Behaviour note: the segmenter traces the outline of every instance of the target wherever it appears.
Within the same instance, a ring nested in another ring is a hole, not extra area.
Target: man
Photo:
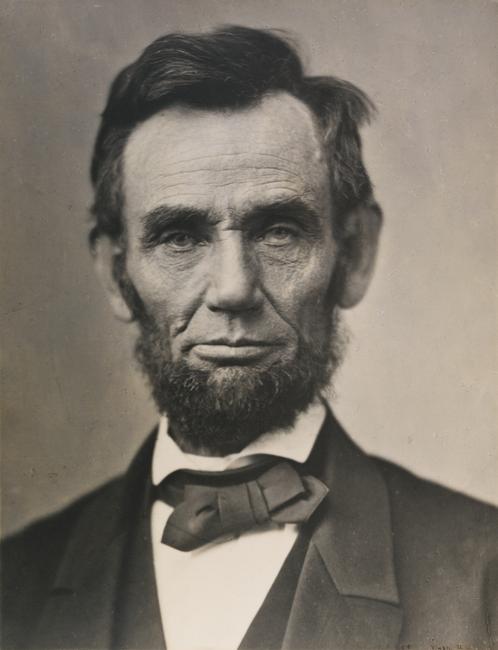
[[[153,42],[113,83],[96,143],[92,166],[95,224],[89,237],[97,269],[117,318],[138,323],[137,356],[150,383],[161,420],[125,474],[57,514],[31,526],[4,544],[4,647],[91,648],[246,649],[491,647],[498,641],[497,518],[492,508],[417,478],[390,463],[366,456],[347,436],[320,396],[339,364],[343,348],[339,311],[356,305],[365,295],[373,270],[382,216],[361,158],[360,125],[369,118],[373,106],[358,88],[332,77],[304,77],[297,54],[283,39],[270,32],[233,27],[202,35],[168,35]]]

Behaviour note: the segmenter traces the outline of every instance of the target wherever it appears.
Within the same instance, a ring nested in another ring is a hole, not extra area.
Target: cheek
[[[307,337],[322,328],[329,316],[330,306],[327,299],[333,268],[332,261],[330,257],[318,260],[306,268],[298,267],[294,269],[270,269],[266,271],[264,284],[269,298],[275,308],[288,323],[302,335]]]
[[[127,272],[146,309],[156,320],[169,328],[177,321],[183,318],[188,311],[194,308],[198,295],[195,279],[191,273],[188,278],[183,274],[179,274],[156,258],[143,258],[138,259],[130,256],[127,263]]]

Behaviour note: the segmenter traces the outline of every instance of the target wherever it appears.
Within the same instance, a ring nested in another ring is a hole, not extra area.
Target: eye
[[[178,231],[170,234],[163,238],[162,243],[177,251],[183,251],[191,249],[200,243],[198,239],[191,234],[187,232]]]
[[[296,231],[286,226],[276,225],[266,230],[258,239],[265,242],[267,244],[273,246],[284,246],[294,242],[298,235]]]

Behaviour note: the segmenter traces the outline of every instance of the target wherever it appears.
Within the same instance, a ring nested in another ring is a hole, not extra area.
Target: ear
[[[338,305],[344,309],[353,307],[360,302],[366,293],[373,275],[379,239],[382,223],[382,212],[379,206],[373,202],[362,205],[349,212],[345,218],[341,247],[342,280],[338,298]]]
[[[124,254],[122,246],[110,238],[106,235],[101,235],[92,243],[92,253],[96,272],[105,291],[114,314],[118,319],[124,322],[131,322],[133,319],[133,315],[126,302],[123,297],[115,271],[117,257]]]

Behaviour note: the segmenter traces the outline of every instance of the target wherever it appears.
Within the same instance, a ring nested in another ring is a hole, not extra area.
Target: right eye
[[[190,250],[200,242],[193,235],[187,232],[180,232],[182,231],[172,233],[163,238],[162,243],[173,249],[177,251],[181,251]]]

